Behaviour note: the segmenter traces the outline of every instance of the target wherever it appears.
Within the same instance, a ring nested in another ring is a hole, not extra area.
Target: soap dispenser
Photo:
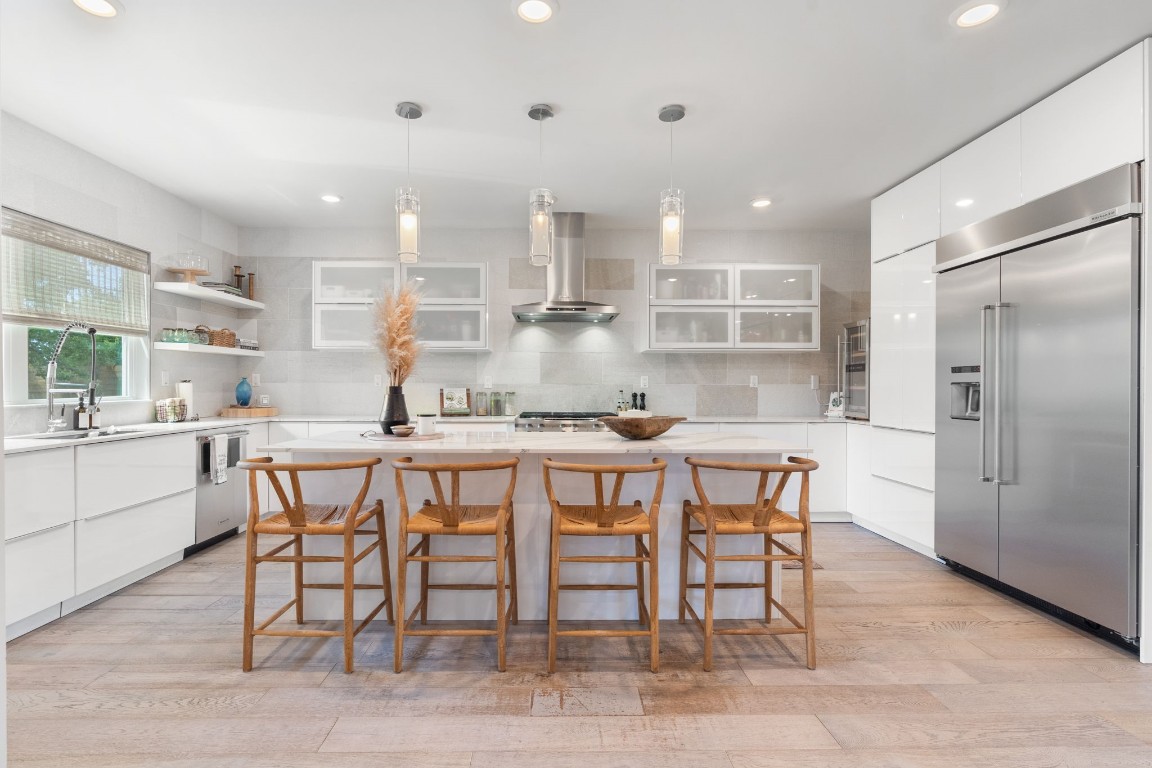
[[[74,407],[72,415],[72,430],[85,430],[89,429],[89,415],[85,405],[85,397],[82,392],[78,398],[78,404]]]

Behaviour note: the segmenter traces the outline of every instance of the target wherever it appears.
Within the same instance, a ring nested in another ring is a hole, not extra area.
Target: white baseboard
[[[909,549],[932,559],[937,559],[936,554],[933,549],[926,546],[921,543],[894,532],[882,526],[877,525],[861,517],[852,515],[851,522]]]
[[[829,512],[831,511],[817,512],[814,511],[810,513],[810,520],[815,523],[837,523],[854,522],[852,515],[846,511],[842,512]]]
[[[66,615],[117,591],[178,562],[183,559],[183,550],[167,556],[84,593],[68,599],[61,604],[62,615]]]
[[[49,623],[61,617],[61,604],[56,604],[6,626],[6,640],[10,641]]]

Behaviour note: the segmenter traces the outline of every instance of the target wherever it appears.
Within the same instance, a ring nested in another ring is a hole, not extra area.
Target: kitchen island
[[[337,461],[355,457],[380,456],[385,462],[376,468],[368,499],[384,499],[390,547],[394,550],[399,521],[391,459],[410,455],[419,463],[483,461],[515,455],[521,459],[514,498],[520,619],[546,620],[549,512],[540,469],[543,457],[582,463],[613,464],[645,463],[658,456],[668,462],[659,519],[660,617],[666,620],[676,618],[679,571],[679,543],[682,500],[696,498],[685,456],[708,457],[732,461],[774,463],[790,455],[811,453],[807,446],[734,433],[672,434],[635,442],[610,433],[529,433],[471,432],[430,440],[404,439],[374,440],[353,432],[336,432],[318,437],[292,440],[254,448],[281,461]],[[561,618],[602,619],[636,619],[635,595],[624,592],[566,592],[561,601]],[[428,616],[433,619],[481,619],[494,617],[494,597],[473,592],[436,592]],[[341,503],[349,502],[358,482],[351,474],[333,476],[302,476],[308,498]],[[763,616],[764,599],[753,590],[722,590],[716,597],[716,617],[737,616],[750,618]],[[732,487],[732,477],[715,475],[704,479],[716,500],[750,502],[755,496],[755,476],[743,478],[748,484]],[[312,590],[305,597],[306,615],[311,618],[339,618],[341,597],[338,591]],[[432,581],[492,581],[492,567],[465,563],[441,566],[439,578],[434,568]],[[554,477],[558,497],[566,501],[592,500],[592,489],[589,478]],[[623,555],[624,541],[564,541],[564,553],[607,553],[615,545]],[[754,581],[760,564],[730,562],[731,569],[720,573],[722,579]],[[636,485],[626,485],[624,499],[650,498],[656,478],[649,475],[634,478]],[[602,567],[588,569],[587,578],[603,584],[630,578],[623,563],[618,572]],[[338,566],[314,563],[307,579],[338,580]],[[498,490],[464,486],[471,498],[490,503],[498,500]],[[358,581],[379,576],[373,554],[358,565]],[[476,541],[435,541],[442,551],[464,551],[476,547]],[[339,541],[308,541],[313,553],[338,554]],[[416,486],[409,489],[410,504],[432,496],[430,489]],[[366,612],[371,595],[356,595],[358,616]],[[794,511],[799,479],[783,504]],[[410,577],[407,604],[415,605],[415,579]],[[720,541],[718,551],[724,555],[733,542]],[[585,575],[574,571],[564,578],[578,580]],[[813,484],[820,482],[819,470],[812,477]],[[723,493],[719,483],[730,484]],[[388,557],[395,564],[395,550]]]

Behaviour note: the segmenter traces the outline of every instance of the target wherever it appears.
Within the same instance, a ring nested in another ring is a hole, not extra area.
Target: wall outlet
[[[382,374],[375,374],[373,380],[373,385],[376,387],[381,387],[383,384],[383,379]]]
[[[259,396],[259,404],[262,406],[268,406],[271,404],[271,400],[270,395],[263,394]]]
[[[649,376],[641,376],[639,386],[642,388],[647,388],[649,385]]]
[[[161,386],[168,386],[170,383],[169,371],[163,370],[160,373],[160,380]]]
[[[758,375],[750,375],[750,381],[749,386],[753,388],[758,387]]]
[[[485,376],[483,382],[484,380],[483,389],[491,389],[492,385],[492,380],[490,376]]]
[[[813,373],[810,377],[810,388],[813,390],[818,390],[820,387],[819,380],[819,376]]]
[[[259,373],[251,373],[251,382],[253,386],[261,386],[261,377]]]

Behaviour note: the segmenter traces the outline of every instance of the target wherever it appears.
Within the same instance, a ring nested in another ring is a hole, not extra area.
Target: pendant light
[[[417,104],[410,102],[402,102],[396,105],[396,114],[407,121],[407,169],[406,186],[397,189],[395,210],[396,214],[397,251],[400,263],[417,263],[419,256],[420,221],[419,216],[420,210],[419,191],[410,186],[410,131],[411,121],[422,117],[422,110]]]
[[[672,186],[672,124],[686,116],[685,108],[681,105],[674,104],[662,107],[657,114],[660,120],[669,124],[669,188],[662,191],[660,202],[660,225],[659,260],[661,264],[671,265],[680,264],[683,250],[683,219],[684,209],[683,202],[684,194],[682,190]]]
[[[548,266],[552,260],[553,216],[552,207],[556,199],[550,190],[541,186],[530,192],[530,224],[529,228],[530,242],[529,258],[532,266]],[[550,105],[544,104],[536,104],[529,109],[528,116],[539,123],[539,134],[538,164],[539,171],[538,184],[542,182],[542,132],[544,120],[553,117],[554,113]]]

